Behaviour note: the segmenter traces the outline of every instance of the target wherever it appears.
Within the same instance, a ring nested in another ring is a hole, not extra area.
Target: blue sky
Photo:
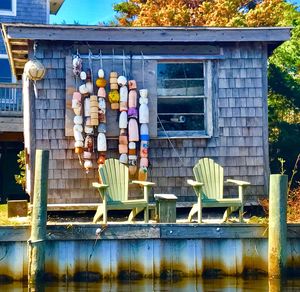
[[[116,4],[125,0],[65,0],[65,1],[57,15],[50,15],[50,23],[60,24],[64,21],[68,24],[74,24],[74,21],[78,22],[82,25],[96,25],[100,22],[107,23],[114,18],[115,13],[112,8],[113,4]],[[300,5],[300,0],[290,0],[289,2]]]
[[[64,21],[68,24],[74,24],[74,21],[78,22],[82,25],[95,25],[100,22],[104,22],[106,23],[113,19],[115,13],[112,8],[112,5],[123,1],[121,0],[65,0],[62,6],[57,15],[50,15],[50,23],[60,24]]]

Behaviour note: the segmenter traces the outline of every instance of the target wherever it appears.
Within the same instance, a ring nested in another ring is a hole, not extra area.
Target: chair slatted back
[[[108,197],[108,201],[121,201],[128,200],[128,190],[129,178],[128,167],[121,163],[116,159],[107,159],[104,165],[99,167],[99,173],[101,180],[103,184],[106,184],[110,187],[106,190]]]
[[[199,160],[197,164],[194,166],[193,171],[196,181],[204,183],[203,190],[202,199],[219,199],[223,198],[223,194],[224,176],[223,167],[216,163],[212,159],[204,158]]]

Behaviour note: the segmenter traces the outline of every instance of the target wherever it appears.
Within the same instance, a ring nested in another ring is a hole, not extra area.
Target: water
[[[173,291],[171,292],[182,291],[187,292],[192,291],[203,292],[201,291],[214,292],[234,292],[251,291],[255,292],[266,291],[270,292],[289,291],[300,291],[300,279],[291,279],[281,282],[278,280],[269,280],[266,278],[254,278],[248,279],[229,277],[228,278],[214,279],[183,279],[176,281],[172,281],[154,280],[150,279],[134,281],[106,281],[94,283],[77,283],[73,282],[65,283],[48,283],[35,287],[29,289],[26,283],[17,282],[6,284],[0,284],[0,292],[4,291],[23,292],[27,291],[34,292],[44,292],[57,291],[61,292],[90,291],[97,291],[126,292],[131,291],[135,292],[144,291]]]

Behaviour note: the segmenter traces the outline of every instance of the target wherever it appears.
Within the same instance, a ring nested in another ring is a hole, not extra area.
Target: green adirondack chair
[[[149,190],[155,183],[144,181],[130,181],[134,184],[138,184],[143,187],[143,199],[128,199],[129,175],[127,166],[121,163],[116,159],[107,159],[104,165],[99,167],[99,173],[102,183],[102,184],[96,182],[92,184],[98,190],[103,202],[98,207],[95,215],[93,221],[95,224],[103,215],[103,223],[107,223],[107,210],[132,210],[127,221],[132,221],[139,212],[144,211],[144,219],[147,224],[149,219],[148,198]]]
[[[239,221],[242,222],[243,218],[243,191],[246,186],[251,184],[248,182],[238,180],[228,179],[224,183],[232,183],[238,186],[238,198],[223,198],[224,175],[223,171],[223,167],[216,163],[212,159],[204,158],[199,160],[197,164],[194,166],[193,171],[196,181],[192,180],[187,180],[187,183],[192,186],[198,198],[197,203],[193,205],[188,217],[188,220],[191,221],[193,215],[198,212],[198,223],[202,223],[202,207],[227,207],[226,211],[224,212],[223,221],[226,221],[231,213],[239,209]]]

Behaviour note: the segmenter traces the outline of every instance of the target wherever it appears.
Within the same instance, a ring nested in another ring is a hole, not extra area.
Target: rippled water
[[[300,291],[300,279],[291,279],[281,282],[278,280],[269,280],[266,278],[257,278],[247,279],[228,277],[229,278],[215,279],[185,279],[174,281],[151,280],[127,281],[126,282],[114,281],[110,282],[106,281],[94,283],[77,283],[73,282],[65,283],[49,283],[28,289],[27,283],[16,282],[8,284],[0,284],[0,291],[11,291],[15,292],[32,291],[44,292],[53,291],[105,291],[131,291],[135,292],[144,291],[197,291],[206,291],[210,292],[217,291],[233,292],[238,291],[266,291],[270,292],[289,291]]]

